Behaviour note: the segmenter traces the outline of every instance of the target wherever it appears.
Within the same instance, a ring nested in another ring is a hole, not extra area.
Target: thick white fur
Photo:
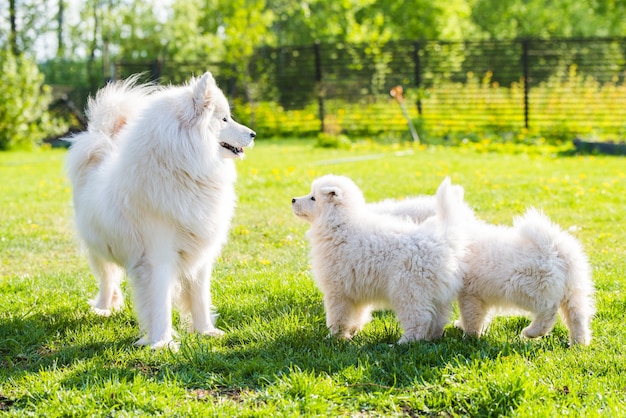
[[[464,280],[464,286],[458,300],[461,319],[455,324],[471,335],[480,335],[486,328],[493,313],[511,307],[520,308],[532,314],[532,322],[522,332],[523,337],[534,338],[545,335],[551,331],[557,319],[557,312],[560,312],[569,331],[570,344],[588,345],[591,339],[590,323],[595,311],[593,299],[594,288],[591,277],[591,271],[587,257],[578,240],[550,221],[548,217],[532,207],[521,217],[515,219],[512,227],[490,225],[482,222],[474,223],[470,231],[472,239],[469,245],[467,258],[468,270]]]
[[[436,199],[434,195],[423,195],[400,200],[388,199],[378,202],[368,203],[368,207],[372,210],[378,213],[388,214],[394,216],[408,218],[417,223],[421,223],[430,217],[436,215]]]
[[[324,296],[327,324],[332,335],[349,338],[371,319],[371,310],[388,307],[395,311],[404,331],[399,343],[440,338],[451,313],[452,304],[462,285],[464,240],[455,225],[459,220],[455,209],[462,198],[450,184],[449,179],[444,180],[437,193],[437,215],[419,225],[371,210],[358,187],[347,177],[328,175],[314,180],[310,195],[292,199],[292,210],[296,216],[310,223],[310,229],[307,234],[311,244],[312,267],[316,282]]]
[[[533,321],[523,330],[522,335],[529,338],[539,337],[550,332],[555,324],[558,310],[569,330],[570,344],[588,345],[591,339],[590,323],[595,311],[593,298],[594,290],[588,258],[578,240],[551,222],[549,218],[537,210],[532,208],[514,221],[513,227],[491,225],[475,218],[468,207],[465,226],[469,243],[466,258],[467,270],[464,280],[464,287],[458,299],[461,318],[454,323],[468,334],[479,336],[483,333],[494,315],[522,310],[531,314]],[[434,196],[417,198],[412,206],[403,201],[384,201],[377,209],[403,218],[407,217],[418,223],[435,214]]]
[[[186,85],[163,88],[138,84],[135,78],[111,84],[101,90],[88,104],[89,130],[74,137],[67,158],[67,169],[72,185],[77,229],[87,248],[92,272],[99,281],[99,293],[91,302],[94,312],[106,316],[123,305],[120,283],[125,269],[134,288],[135,306],[143,336],[136,344],[154,347],[173,346],[172,303],[178,300],[182,310],[191,314],[193,330],[208,335],[223,334],[212,323],[210,285],[212,266],[226,239],[235,204],[234,184],[236,175],[233,159],[243,157],[243,147],[253,145],[254,131],[231,120],[228,102],[208,71],[200,78],[194,78]],[[223,148],[221,142],[235,148]]]

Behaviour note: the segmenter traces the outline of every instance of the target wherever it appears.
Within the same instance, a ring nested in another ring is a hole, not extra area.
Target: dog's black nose
[[[296,202],[296,200],[294,197],[292,200],[292,204]]]

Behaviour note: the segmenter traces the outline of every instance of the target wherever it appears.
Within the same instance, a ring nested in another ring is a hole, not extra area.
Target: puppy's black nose
[[[296,200],[294,197],[292,200],[292,204],[296,202]]]

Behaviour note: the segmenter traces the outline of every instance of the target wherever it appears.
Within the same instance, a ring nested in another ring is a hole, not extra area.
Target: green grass
[[[176,353],[133,347],[138,327],[131,305],[109,319],[90,314],[86,300],[98,290],[75,239],[71,219],[71,192],[62,170],[64,151],[0,153],[0,414],[11,416],[420,416],[623,416],[626,412],[626,382],[624,346],[626,327],[622,321],[626,306],[626,165],[623,157],[570,156],[553,147],[528,148],[480,143],[459,148],[359,144],[351,150],[313,148],[311,141],[259,141],[244,161],[237,161],[239,201],[229,240],[214,271],[213,296],[219,315],[218,326],[228,332],[221,340],[181,333],[181,350]],[[290,198],[308,193],[312,178],[329,173],[349,175],[360,185],[369,200],[434,192],[444,175],[466,187],[466,198],[485,220],[508,224],[529,205],[541,207],[565,229],[574,226],[591,259],[596,284],[598,313],[593,323],[594,340],[588,348],[568,348],[566,328],[559,322],[552,334],[540,340],[524,341],[517,336],[528,321],[521,317],[499,318],[482,339],[465,338],[460,331],[448,326],[441,341],[395,346],[401,332],[392,313],[382,312],[350,342],[327,338],[321,294],[314,285],[308,263],[307,225],[291,215]]]

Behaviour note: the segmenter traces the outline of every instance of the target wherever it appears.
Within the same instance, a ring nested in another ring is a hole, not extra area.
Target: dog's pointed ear
[[[210,94],[216,85],[216,81],[211,73],[207,71],[201,78],[196,81],[193,90],[193,98],[194,108],[196,112],[196,115],[199,115],[206,110],[206,109],[211,102],[210,98]]]
[[[323,194],[328,196],[331,199],[338,200],[336,201],[341,201],[342,199],[342,190],[338,187],[331,186],[327,187],[324,187],[320,190]]]

